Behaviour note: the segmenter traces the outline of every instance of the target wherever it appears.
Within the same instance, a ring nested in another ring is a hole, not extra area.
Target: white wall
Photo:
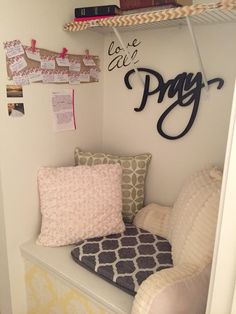
[[[103,82],[102,73],[100,83],[84,84],[75,86],[75,105],[77,130],[58,133],[54,133],[52,129],[51,108],[50,96],[53,89],[59,89],[64,86],[53,85],[34,84],[23,88],[24,95],[23,100],[25,107],[25,116],[21,118],[8,118],[7,103],[15,100],[19,103],[19,99],[6,99],[5,85],[9,83],[6,74],[5,55],[2,47],[0,51],[0,65],[1,69],[0,86],[1,99],[0,114],[0,151],[3,211],[0,216],[5,216],[5,222],[1,219],[0,226],[2,232],[5,223],[6,250],[8,261],[12,307],[13,314],[26,314],[23,272],[23,264],[20,254],[20,245],[38,232],[40,219],[38,204],[37,184],[36,177],[38,167],[46,165],[73,165],[73,151],[75,146],[92,147],[96,149],[101,146],[102,138],[101,128],[102,120],[102,92]],[[65,46],[70,53],[83,54],[85,49],[89,48],[91,53],[101,56],[101,69],[103,66],[102,62],[103,52],[103,37],[92,32],[68,33],[63,31],[63,24],[70,21],[74,13],[74,8],[78,5],[78,1],[56,0],[47,1],[15,0],[10,1],[2,0],[0,18],[1,42],[20,38],[23,44],[30,44],[32,38],[36,39],[39,47],[59,52]],[[5,302],[1,306],[1,314],[10,314],[10,310],[5,310],[8,300],[4,298]],[[2,282],[2,274],[8,275],[7,263],[4,269],[0,268]],[[4,243],[1,242],[1,254],[4,253]],[[64,88],[70,88],[67,84]]]
[[[145,109],[140,112],[134,112],[133,108],[139,106],[144,88],[137,77],[132,77],[133,90],[128,90],[123,83],[124,76],[129,68],[124,68],[105,73],[103,138],[104,150],[125,154],[133,154],[145,152],[151,152],[153,156],[150,167],[147,181],[146,202],[155,201],[164,204],[172,204],[185,178],[196,170],[201,168],[211,163],[222,166],[224,161],[226,143],[233,90],[233,84],[235,76],[235,63],[236,43],[234,39],[236,28],[235,24],[229,25],[211,25],[194,27],[208,78],[222,77],[225,81],[225,85],[221,90],[217,90],[215,85],[211,86],[208,94],[202,92],[198,115],[190,131],[183,138],[176,140],[168,140],[160,136],[156,129],[157,120],[163,112],[175,100],[165,97],[163,103],[157,104],[157,95],[150,96]],[[194,54],[190,36],[186,27],[177,27],[160,30],[149,30],[122,34],[124,41],[129,41],[136,37],[142,42],[138,49],[138,67],[146,67],[160,72],[166,81],[185,71],[196,73],[199,69],[197,60]],[[179,107],[169,120],[168,130],[175,134],[185,126],[190,114],[188,110]],[[106,38],[105,61],[105,68],[112,59],[107,54],[108,47],[114,36],[110,35]]]
[[[5,223],[3,207],[2,189],[1,180],[1,175],[0,177],[0,247],[1,251],[0,258],[0,279],[1,277],[0,284],[0,309],[1,313],[10,313],[11,309],[10,287],[9,276],[8,257],[7,253],[6,240],[5,227]]]
[[[226,314],[230,313],[232,314],[236,313],[236,295],[235,290],[236,268],[236,248],[235,225],[235,217],[236,219],[235,210],[236,203],[235,188],[236,182],[235,178],[236,166],[236,91],[236,83],[235,86],[234,97],[230,122],[229,133],[225,162],[225,170],[223,178],[219,217],[218,222],[214,255],[212,267],[212,274],[209,291],[208,304],[206,314]]]

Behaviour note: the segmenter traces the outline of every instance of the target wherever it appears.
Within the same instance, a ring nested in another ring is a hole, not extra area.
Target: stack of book
[[[117,15],[124,15],[156,10],[171,8],[179,6],[191,5],[193,0],[120,0],[120,8],[115,5],[109,5],[95,6],[76,8],[75,11],[75,16],[74,21],[86,21],[99,19],[104,18],[113,17]]]
[[[115,5],[105,5],[103,6],[86,7],[76,8],[75,11],[75,16],[74,21],[85,21],[98,19],[112,17],[121,14],[121,11],[119,7]]]
[[[192,0],[120,0],[120,8],[122,12],[122,14],[131,14],[145,12],[149,11],[166,9],[181,6],[190,5],[192,4]]]

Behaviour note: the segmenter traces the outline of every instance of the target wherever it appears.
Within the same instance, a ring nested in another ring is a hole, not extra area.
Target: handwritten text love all
[[[135,64],[139,61],[137,58],[138,49],[136,48],[142,43],[137,39],[136,38],[129,42],[126,47],[128,52],[129,52],[129,56],[123,51],[125,50],[118,45],[117,44],[116,46],[114,41],[111,42],[108,49],[108,54],[111,59],[111,60],[108,65],[108,71],[110,71],[124,67],[126,67],[130,65],[131,61],[130,58]]]

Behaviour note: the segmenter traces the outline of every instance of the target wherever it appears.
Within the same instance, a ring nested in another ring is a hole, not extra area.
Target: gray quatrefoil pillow
[[[127,224],[124,232],[122,233],[89,239],[78,243],[71,253],[73,260],[80,265],[91,271],[130,294],[135,295],[141,283],[152,274],[165,268],[172,267],[171,246],[167,240],[161,237],[148,232],[133,225],[129,225]]]

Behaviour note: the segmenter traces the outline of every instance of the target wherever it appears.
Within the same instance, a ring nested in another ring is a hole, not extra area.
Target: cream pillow
[[[52,168],[46,167],[40,169],[38,173],[38,184],[42,217],[41,232],[36,243],[46,246],[59,246],[72,244],[84,239],[94,237],[123,232],[125,228],[122,218],[121,210],[122,206],[121,182],[122,170],[120,164],[107,165],[85,166]]]
[[[169,225],[168,239],[171,243],[172,247],[172,257],[175,265],[183,263],[187,263],[199,265],[200,264],[205,265],[211,261],[213,252],[216,226],[217,222],[221,188],[222,176],[222,171],[216,167],[211,167],[194,173],[184,184],[175,202],[170,216]]]
[[[122,212],[123,218],[125,222],[132,222],[134,218],[138,211],[142,208],[144,204],[145,186],[145,181],[148,168],[151,158],[152,157],[150,153],[146,153],[138,155],[130,156],[124,156],[114,155],[103,153],[99,153],[85,152],[76,147],[75,152],[75,165],[85,165],[108,164],[119,163],[121,166],[123,171],[122,178]]]

